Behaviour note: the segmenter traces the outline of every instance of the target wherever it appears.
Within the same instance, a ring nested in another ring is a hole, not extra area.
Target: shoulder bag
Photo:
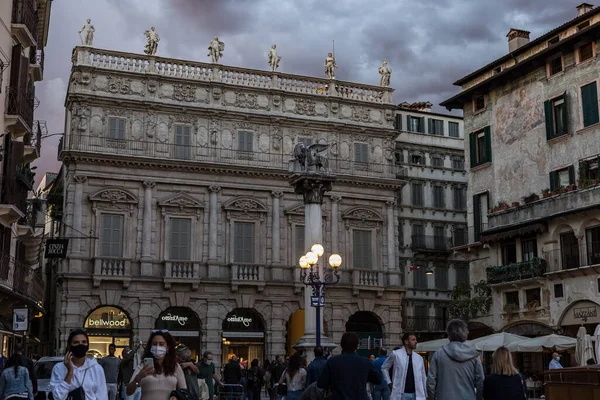
[[[277,395],[284,396],[288,395],[287,394],[287,385],[285,382],[285,377],[284,379],[284,383],[280,384],[278,382],[276,393],[277,391]],[[282,376],[285,376],[287,373],[287,369],[283,372]]]
[[[86,398],[85,392],[83,388],[83,386],[87,372],[89,368],[85,370],[80,386],[77,388],[68,393],[67,398],[67,400],[85,400]]]
[[[205,379],[203,378],[198,378],[199,392],[199,400],[209,400],[210,396],[210,394],[208,386]],[[212,375],[211,377],[207,378],[208,379],[212,379]]]

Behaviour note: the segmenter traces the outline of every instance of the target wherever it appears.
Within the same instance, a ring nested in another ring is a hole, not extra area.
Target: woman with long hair
[[[280,385],[286,382],[287,390],[286,400],[294,400],[298,399],[304,390],[306,381],[306,370],[302,368],[303,362],[303,358],[299,353],[295,353],[289,360],[288,366],[278,381]]]
[[[165,330],[155,330],[151,334],[144,352],[142,363],[136,367],[131,380],[127,386],[126,393],[129,396],[133,395],[138,387],[141,387],[141,400],[164,400],[169,398],[172,391],[178,389],[187,389],[185,378],[183,371],[178,363],[175,348],[175,342],[172,336]],[[148,364],[146,360],[152,360]]]
[[[487,376],[484,381],[484,385],[483,396],[484,400],[522,400],[527,399],[527,390],[524,378],[513,365],[512,357],[508,349],[504,347],[500,347],[493,353],[492,358],[491,374]]]
[[[69,333],[66,352],[63,362],[57,363],[53,368],[50,383],[50,389],[55,400],[65,400],[69,397],[73,398],[105,400],[108,398],[107,387],[103,368],[99,365],[95,358],[86,356],[89,349],[89,339],[86,330],[81,328],[76,328]]]
[[[24,365],[23,355],[15,354],[9,359],[8,363],[10,366],[5,369],[0,377],[0,398],[5,400],[12,399],[24,399],[33,400],[33,388],[28,369]]]

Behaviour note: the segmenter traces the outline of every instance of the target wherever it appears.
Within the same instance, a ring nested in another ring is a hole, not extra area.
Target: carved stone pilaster
[[[216,185],[213,185],[209,186],[209,191],[212,193],[218,193],[221,189],[221,187]]]
[[[87,177],[82,175],[75,175],[73,178],[76,183],[85,183],[87,181]]]
[[[281,191],[272,191],[271,194],[273,197],[278,199],[282,197],[283,196],[283,192]]]
[[[148,189],[151,189],[155,187],[156,186],[156,182],[154,181],[150,181],[148,180],[143,182],[143,186]]]
[[[397,202],[395,201],[387,201],[386,203],[387,207],[392,208],[393,208],[397,206]]]
[[[333,203],[339,203],[342,199],[342,197],[338,195],[331,195],[330,197],[330,201]]]

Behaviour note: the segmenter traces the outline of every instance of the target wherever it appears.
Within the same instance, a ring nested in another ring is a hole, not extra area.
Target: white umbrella
[[[584,366],[587,364],[587,360],[594,358],[594,352],[592,344],[591,336],[587,334],[587,331],[585,327],[581,326],[578,331],[576,341],[577,339],[576,346],[575,357],[577,362],[579,366]]]
[[[595,330],[593,339],[595,340],[595,346],[596,358],[597,362],[600,362],[600,323],[596,328]]]
[[[436,351],[445,345],[449,343],[449,340],[446,338],[442,339],[440,339],[424,342],[417,343],[417,346],[416,351],[421,352],[434,352]]]
[[[500,347],[506,346],[512,343],[530,339],[526,337],[505,332],[500,332],[502,333],[497,333],[486,336],[472,340],[466,343],[475,348],[475,349],[479,351],[494,351]]]
[[[538,337],[512,343],[506,346],[510,351],[525,352],[543,352],[545,348],[552,348],[558,350],[565,350],[575,348],[577,341],[575,338],[553,334],[549,335]]]

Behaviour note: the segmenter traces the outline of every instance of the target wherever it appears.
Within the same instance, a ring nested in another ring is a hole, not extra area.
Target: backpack
[[[257,368],[252,368],[247,371],[247,377],[248,385],[254,387],[258,385],[259,385],[259,380]]]

